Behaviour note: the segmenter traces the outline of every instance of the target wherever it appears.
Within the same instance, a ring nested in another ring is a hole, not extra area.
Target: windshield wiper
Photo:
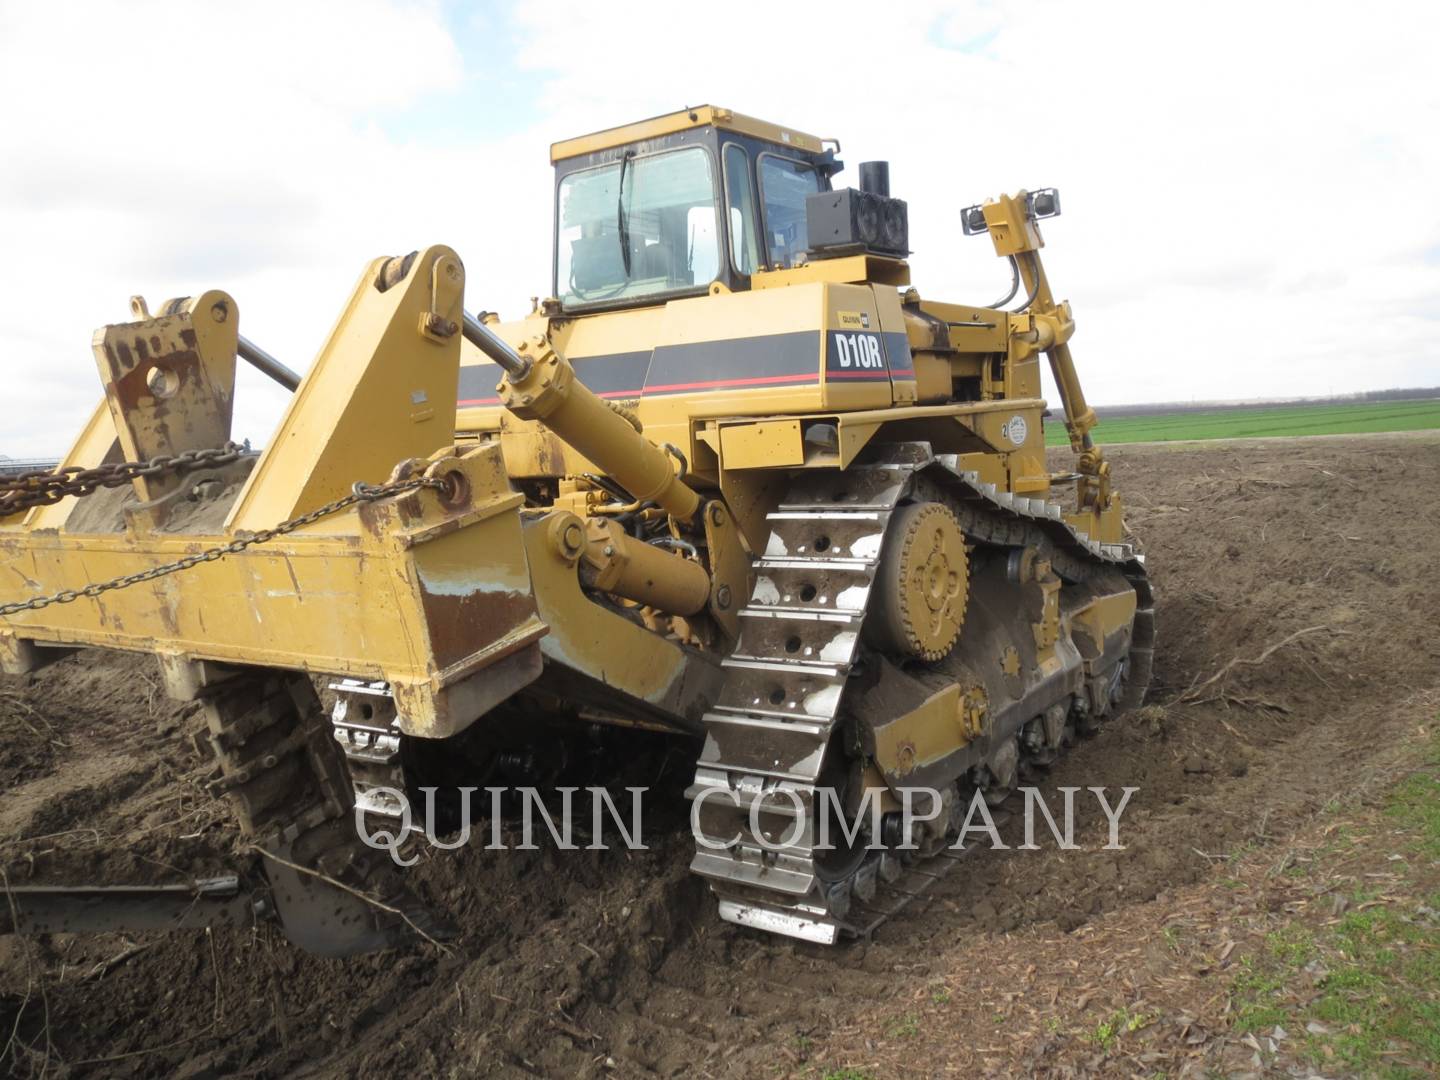
[[[629,238],[628,220],[624,204],[624,185],[629,161],[634,155],[633,150],[627,150],[622,159],[619,176],[617,206],[617,219],[619,239],[622,251],[622,262],[627,280],[631,275],[631,254]]]

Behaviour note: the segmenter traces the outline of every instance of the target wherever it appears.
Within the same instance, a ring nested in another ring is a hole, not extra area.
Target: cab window
[[[717,187],[709,153],[697,146],[638,157],[628,155],[620,161],[564,175],[559,184],[557,235],[557,292],[566,308],[604,301],[624,300],[707,287],[720,271],[720,241],[717,230]]]
[[[760,266],[758,239],[758,225],[753,188],[750,175],[749,154],[741,147],[733,143],[725,145],[723,162],[731,245],[732,266],[736,272],[745,275],[753,274]]]
[[[803,162],[765,153],[759,156],[760,189],[764,215],[764,236],[768,264],[775,269],[788,268],[796,265],[797,257],[807,250],[805,205],[807,196],[821,190],[821,176],[814,167]]]

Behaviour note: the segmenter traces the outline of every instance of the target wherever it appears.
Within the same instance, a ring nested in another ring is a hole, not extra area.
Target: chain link
[[[163,455],[141,462],[121,462],[88,468],[70,466],[52,471],[32,471],[0,481],[0,517],[37,506],[54,504],[69,496],[85,496],[98,489],[122,486],[139,477],[149,477],[169,472],[182,474],[204,468],[229,464],[252,452],[247,444],[228,443],[220,448],[187,451],[176,455]]]
[[[437,478],[418,476],[379,485],[356,482],[350,494],[279,524],[168,563],[75,590],[69,589],[46,596],[0,606],[0,617],[24,611],[36,610],[55,604],[66,604],[83,597],[94,598],[104,593],[153,580],[240,552],[252,546],[265,543],[362,502],[369,502],[423,488],[445,491],[445,481]]]

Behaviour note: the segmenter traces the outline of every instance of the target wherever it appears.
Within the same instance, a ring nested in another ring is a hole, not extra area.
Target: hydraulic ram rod
[[[510,374],[521,377],[528,368],[529,363],[505,342],[472,316],[465,312],[463,330],[466,338]],[[301,380],[301,376],[245,336],[239,335],[237,352],[240,357],[290,391],[295,391]]]
[[[542,420],[553,432],[642,502],[653,501],[675,517],[689,519],[699,507],[700,496],[676,475],[666,451],[648,440],[624,417],[580,382],[569,363],[545,343],[533,360],[517,351],[480,321],[466,314],[463,323],[463,336],[507,373],[496,389],[504,406],[523,420]]]
[[[237,353],[240,357],[287,389],[292,392],[296,390],[301,380],[300,375],[241,334],[238,339]]]
[[[481,322],[467,312],[463,316],[463,336],[511,376],[516,379],[523,378],[530,368],[530,362],[519,354],[516,350]]]

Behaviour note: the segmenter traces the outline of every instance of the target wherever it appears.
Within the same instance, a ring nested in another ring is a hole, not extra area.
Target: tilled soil
[[[1146,977],[1158,960],[1142,957],[1090,971],[1096,927],[1142,932],[1182,889],[1212,888],[1217,859],[1280,843],[1328,803],[1358,786],[1433,716],[1439,652],[1432,579],[1440,544],[1440,439],[1393,436],[1116,448],[1108,453],[1157,589],[1159,647],[1150,704],[1076,746],[1040,784],[1057,809],[1060,787],[1077,787],[1077,851],[1059,851],[1042,828],[1038,851],[1019,851],[1019,815],[1001,828],[1012,851],[975,850],[873,940],[827,949],[763,936],[719,922],[706,889],[686,871],[691,849],[683,793],[693,747],[657,738],[628,748],[610,783],[650,785],[643,851],[601,851],[485,850],[486,827],[459,852],[428,852],[412,873],[420,891],[461,925],[463,935],[446,951],[427,946],[345,961],[318,960],[291,947],[273,926],[175,935],[0,937],[0,1029],[4,1066],[21,1075],[428,1074],[527,1076],[817,1075],[872,1051],[891,1073],[1113,1071],[1084,1045],[1038,1041],[1012,1017],[1042,1018],[1081,986]],[[86,652],[0,686],[0,862],[9,881],[174,881],[239,865],[234,827],[204,792],[191,710],[166,700],[148,659]],[[939,983],[962,999],[947,1015],[955,1030],[944,1057],[907,1057],[893,1017]],[[1138,788],[1122,819],[1123,851],[1104,850],[1106,822],[1085,787]],[[1193,1039],[1181,1032],[1174,1053],[1194,1063]]]

